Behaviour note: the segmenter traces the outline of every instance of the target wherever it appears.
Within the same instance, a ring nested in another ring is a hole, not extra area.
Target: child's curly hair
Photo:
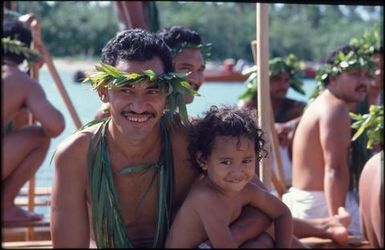
[[[258,128],[255,122],[256,113],[249,109],[244,109],[233,106],[228,106],[224,105],[219,108],[213,104],[208,111],[204,113],[205,117],[192,120],[192,126],[189,133],[189,143],[188,148],[192,165],[196,169],[203,171],[196,159],[197,152],[201,152],[203,159],[207,160],[211,153],[214,139],[218,136],[232,136],[237,137],[244,136],[254,141],[255,142],[256,164],[263,158],[267,156],[267,150],[264,149],[265,141],[263,137],[264,133],[260,128]]]

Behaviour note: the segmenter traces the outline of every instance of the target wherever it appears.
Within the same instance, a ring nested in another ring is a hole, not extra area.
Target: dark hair
[[[130,29],[119,32],[116,36],[107,43],[102,50],[102,62],[109,65],[116,66],[117,60],[138,61],[144,61],[153,59],[157,55],[164,65],[165,73],[171,72],[173,71],[172,58],[170,50],[162,39],[155,34],[139,29]]]
[[[352,51],[355,53],[357,52],[359,48],[355,46],[351,45],[345,45],[343,46],[338,48],[331,52],[326,59],[326,64],[333,64],[335,59],[337,56],[339,52],[341,52],[345,55]]]
[[[210,155],[212,151],[214,139],[218,136],[228,136],[239,137],[244,136],[254,141],[255,143],[256,163],[258,163],[262,158],[267,156],[267,152],[264,148],[265,142],[263,138],[263,131],[256,126],[255,119],[255,114],[252,109],[240,108],[233,106],[226,106],[224,105],[219,108],[213,104],[205,114],[204,118],[198,118],[192,121],[191,129],[189,131],[189,141],[188,150],[190,155],[190,159],[193,167],[202,171],[202,170],[196,159],[197,152],[201,152],[203,159],[207,159]]]
[[[5,19],[7,20],[3,20],[3,28],[2,37],[4,38],[9,37],[13,40],[17,40],[21,42],[27,47],[29,47],[32,41],[32,34],[30,30],[31,29],[26,28],[22,22],[18,20],[12,19]],[[4,51],[4,56],[5,56],[10,60],[14,61],[16,64],[20,64],[25,60],[25,56],[22,54],[18,54],[6,51]]]
[[[159,36],[163,39],[170,48],[174,48],[184,42],[186,42],[198,45],[202,43],[202,40],[200,35],[195,31],[189,28],[180,26],[174,26],[169,28],[165,28],[158,32]]]

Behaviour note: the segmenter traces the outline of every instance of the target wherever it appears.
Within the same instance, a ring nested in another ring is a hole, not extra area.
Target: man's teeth
[[[149,116],[143,117],[134,117],[126,116],[126,119],[132,122],[144,122],[148,120],[149,120],[150,117]]]

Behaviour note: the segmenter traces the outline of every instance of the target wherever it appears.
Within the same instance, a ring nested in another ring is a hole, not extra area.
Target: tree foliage
[[[284,4],[270,4],[269,21],[270,57],[285,56],[292,53],[304,60],[321,61],[332,50],[345,44],[353,37],[361,37],[364,32],[369,30],[373,27],[380,27],[381,38],[383,34],[382,26],[383,12],[383,6]],[[111,5],[103,5],[96,2],[66,1],[62,2],[32,1],[25,2],[17,1],[17,12],[26,13],[32,12],[39,16],[41,21],[43,38],[51,54],[55,56],[91,56],[100,57],[102,47],[118,30],[117,19]],[[204,42],[213,43],[211,60],[222,60],[226,58],[244,58],[252,61],[250,42],[256,38],[256,3],[222,2],[196,2],[158,1],[157,5],[159,13],[161,28],[176,25],[188,26],[196,30],[202,35]]]

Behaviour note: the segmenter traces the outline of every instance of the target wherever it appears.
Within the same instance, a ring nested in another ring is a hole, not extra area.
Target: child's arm
[[[201,220],[205,230],[208,238],[213,248],[236,248],[240,247],[236,244],[229,227],[229,223],[230,221],[228,207],[218,195],[214,195],[210,192],[199,195],[199,203],[196,207],[196,211]]]
[[[275,239],[275,247],[280,248],[286,248],[291,247],[292,237],[293,231],[292,220],[292,216],[290,211],[286,205],[283,202],[273,195],[254,184],[250,183],[247,187],[248,191],[250,195],[250,204],[260,209],[264,213],[268,215],[274,221]]]

